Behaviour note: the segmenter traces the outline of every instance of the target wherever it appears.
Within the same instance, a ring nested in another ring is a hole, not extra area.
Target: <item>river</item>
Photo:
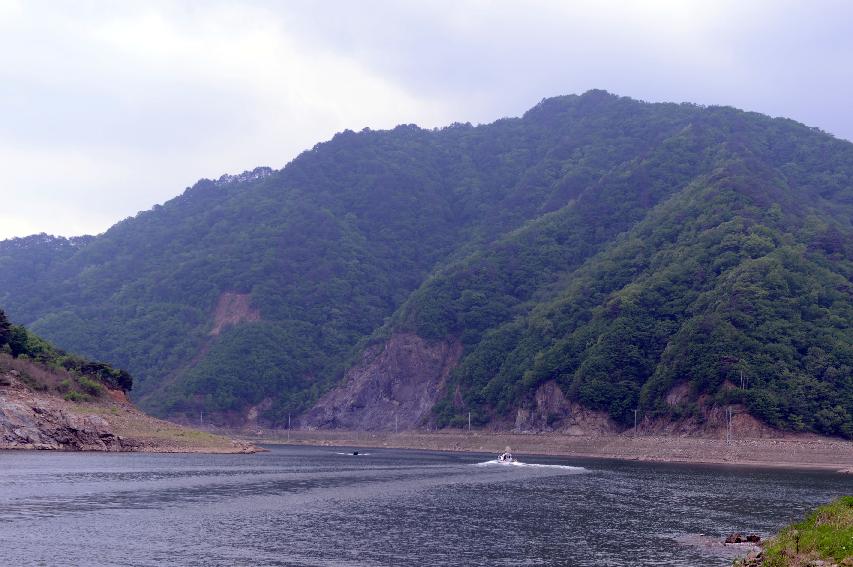
[[[491,464],[492,455],[368,449],[355,456],[340,448],[272,446],[269,453],[250,455],[59,453],[51,452],[0,452],[0,562],[4,565],[213,565],[364,566],[405,565],[710,566],[731,565],[718,546],[704,547],[702,541],[718,541],[732,531],[770,533],[801,516],[808,509],[853,490],[853,479],[833,473],[656,464],[545,457],[521,458],[528,466]]]

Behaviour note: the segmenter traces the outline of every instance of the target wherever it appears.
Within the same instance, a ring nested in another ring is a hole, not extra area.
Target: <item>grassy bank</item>
[[[179,425],[148,416],[127,402],[109,403],[102,401],[98,403],[79,403],[69,407],[70,411],[79,415],[97,415],[105,419],[113,432],[137,446],[139,450],[154,452],[187,452],[222,453],[249,452],[253,450],[248,444],[237,444],[228,437]]]
[[[818,508],[803,521],[785,528],[775,537],[766,542],[761,556],[750,561],[739,561],[734,565],[745,566],[776,567],[802,567],[814,565],[824,565],[853,566],[853,496],[844,496],[833,502]]]

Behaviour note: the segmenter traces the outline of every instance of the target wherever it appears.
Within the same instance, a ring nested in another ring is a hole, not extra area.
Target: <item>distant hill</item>
[[[0,302],[13,318],[62,346],[128,368],[135,375],[137,399],[144,408],[173,418],[205,411],[221,422],[285,425],[288,414],[302,414],[305,426],[388,428],[394,413],[408,425],[456,426],[466,423],[499,428],[560,429],[590,411],[616,429],[632,426],[636,413],[649,425],[711,419],[719,408],[733,405],[770,427],[853,437],[853,145],[795,122],[722,107],[643,103],[597,90],[543,101],[522,116],[475,127],[464,123],[433,131],[403,125],[389,131],[344,132],[306,152],[279,171],[263,167],[241,175],[201,181],[171,201],[119,223],[102,235],[69,240],[42,235],[0,242]]]

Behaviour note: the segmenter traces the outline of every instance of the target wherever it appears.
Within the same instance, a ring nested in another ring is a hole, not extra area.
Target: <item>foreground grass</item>
[[[767,542],[764,549],[762,567],[796,567],[810,565],[817,559],[841,565],[853,565],[853,496],[845,496],[835,501],[818,508],[803,521],[783,529],[778,535]]]

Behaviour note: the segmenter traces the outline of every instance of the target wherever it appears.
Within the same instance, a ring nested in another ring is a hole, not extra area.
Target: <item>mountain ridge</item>
[[[442,388],[445,395],[422,424],[459,425],[471,411],[477,424],[514,422],[508,416],[529,410],[540,385],[554,379],[571,402],[606,414],[620,427],[628,426],[637,407],[650,416],[704,415],[699,403],[740,404],[769,425],[853,436],[852,362],[843,345],[850,342],[851,214],[853,207],[853,145],[796,123],[723,107],[643,103],[599,91],[544,100],[522,116],[480,126],[456,125],[433,131],[407,125],[384,131],[344,132],[300,155],[281,170],[262,168],[214,181],[201,180],[183,194],[74,247],[52,244],[58,251],[35,249],[23,255],[6,241],[0,244],[0,302],[16,317],[57,342],[82,352],[94,345],[99,356],[135,370],[145,408],[172,417],[202,409],[237,425],[253,407],[269,425],[282,424],[288,414],[299,414],[343,380],[365,347],[407,332],[431,341],[459,341],[464,351]],[[226,294],[247,296],[258,317],[227,328],[211,342],[215,308]],[[664,403],[668,389],[686,381],[692,390],[682,408]],[[720,390],[740,370],[748,373],[753,389]],[[814,302],[794,310],[791,289],[814,290]],[[763,313],[751,314],[731,298],[748,294]],[[762,274],[777,274],[788,288],[776,292]],[[694,356],[702,343],[709,352],[728,348],[714,360]],[[673,353],[694,361],[695,368],[676,364]],[[798,405],[787,398],[802,390],[808,403]],[[742,349],[726,333],[752,346]],[[21,293],[22,282],[35,290]]]

